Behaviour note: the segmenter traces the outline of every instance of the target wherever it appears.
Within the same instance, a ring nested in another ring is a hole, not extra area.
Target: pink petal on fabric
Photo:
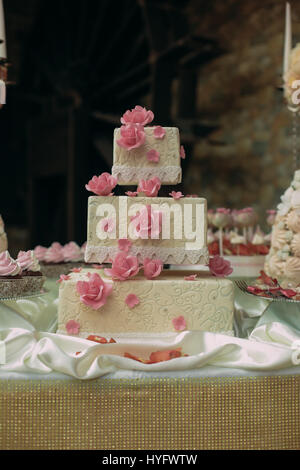
[[[153,134],[156,139],[160,139],[164,138],[164,137],[166,133],[165,129],[164,128],[160,126],[156,126],[154,130]]]
[[[185,196],[181,193],[183,192],[177,191],[179,192],[173,191],[172,192],[168,194],[175,200],[177,200],[183,197]]]
[[[180,147],[180,157],[183,159],[187,158],[186,157],[185,150],[182,144]]]
[[[148,161],[155,162],[153,163],[158,163],[160,159],[160,155],[159,152],[154,149],[150,149],[146,154]]]
[[[68,334],[73,335],[78,335],[78,334],[80,330],[80,324],[74,320],[70,320],[66,323],[65,327]]]
[[[124,238],[125,239],[119,239],[118,242],[118,246],[121,251],[128,252],[132,244],[129,240]]]
[[[183,316],[179,316],[177,317],[172,319],[172,322],[174,327],[176,331],[182,331],[186,329],[187,325],[185,318]]]
[[[189,275],[184,277],[184,280],[191,281],[192,281],[196,280],[197,276],[197,274],[192,274],[194,275]]]
[[[134,294],[128,294],[128,295],[125,300],[125,301],[129,308],[133,308],[140,303],[140,301],[138,297]]]

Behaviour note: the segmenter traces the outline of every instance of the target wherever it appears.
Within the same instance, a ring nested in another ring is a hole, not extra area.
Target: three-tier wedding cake
[[[218,256],[210,260],[207,247],[207,208],[205,199],[172,191],[168,197],[157,197],[161,185],[181,182],[181,158],[185,157],[184,149],[180,144],[178,128],[156,126],[146,127],[154,118],[153,113],[137,105],[133,110],[126,112],[121,119],[122,126],[114,132],[114,160],[112,175],[105,173],[93,177],[85,187],[95,195],[88,197],[88,229],[85,262],[90,264],[90,269],[74,268],[71,273],[60,277],[58,321],[58,332],[86,337],[90,334],[116,338],[120,335],[142,335],[174,332],[185,330],[201,330],[233,334],[233,283],[224,277],[231,272],[229,263]],[[209,265],[211,269],[202,272],[182,271],[163,269],[170,265]],[[116,185],[137,185],[137,189],[118,197],[112,193]]]

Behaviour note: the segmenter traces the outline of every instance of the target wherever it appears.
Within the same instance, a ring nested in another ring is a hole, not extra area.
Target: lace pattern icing
[[[209,253],[207,247],[205,247],[200,250],[187,250],[183,248],[152,247],[142,247],[132,246],[130,250],[130,254],[138,257],[140,262],[145,258],[160,258],[164,264],[185,265],[191,265],[200,264],[207,265],[209,261]],[[92,262],[97,263],[102,263],[111,262],[111,260],[119,251],[118,247],[93,246],[87,245],[85,256],[85,261],[88,263]]]
[[[119,183],[136,184],[142,179],[149,179],[155,177],[159,177],[164,184],[177,184],[181,182],[182,172],[181,168],[178,166],[152,167],[131,167],[125,166],[113,165],[112,170],[112,175],[117,178]]]

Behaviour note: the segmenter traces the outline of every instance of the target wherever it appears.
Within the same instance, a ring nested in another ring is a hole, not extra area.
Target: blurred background
[[[95,174],[112,170],[112,130],[120,124],[120,116],[128,109],[140,104],[154,111],[156,124],[178,126],[187,157],[183,161],[183,184],[176,189],[206,197],[210,208],[223,207],[238,208],[253,206],[259,213],[264,227],[265,210],[275,208],[284,189],[288,186],[293,173],[292,145],[292,117],[283,100],[282,83],[282,61],[285,2],[280,0],[106,0],[3,0],[5,15],[9,76],[7,103],[0,111],[1,162],[0,181],[0,210],[6,225],[11,255],[39,244],[48,246],[55,240],[65,243],[73,239],[81,244],[86,240],[87,192],[84,185]],[[291,0],[294,43],[300,38],[300,2]],[[125,188],[119,188],[119,194],[124,194]]]

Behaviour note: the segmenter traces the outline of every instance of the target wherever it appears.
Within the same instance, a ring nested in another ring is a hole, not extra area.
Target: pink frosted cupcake
[[[41,291],[45,281],[45,276],[42,274],[39,262],[33,250],[27,251],[20,251],[18,255],[17,260],[22,269],[22,275],[26,281],[27,285],[28,292],[37,292]]]
[[[62,274],[68,274],[72,269],[82,267],[84,264],[83,258],[83,254],[80,247],[73,241],[68,243],[64,246],[57,242],[52,243],[52,244],[45,252],[42,246],[36,247],[37,255],[40,256],[40,261],[42,273],[48,277],[54,278],[58,278]]]
[[[19,263],[11,258],[8,251],[4,251],[4,252],[0,254],[0,296],[4,298],[9,297],[15,297],[23,295],[27,292],[27,286],[25,278],[22,277],[22,269]]]

